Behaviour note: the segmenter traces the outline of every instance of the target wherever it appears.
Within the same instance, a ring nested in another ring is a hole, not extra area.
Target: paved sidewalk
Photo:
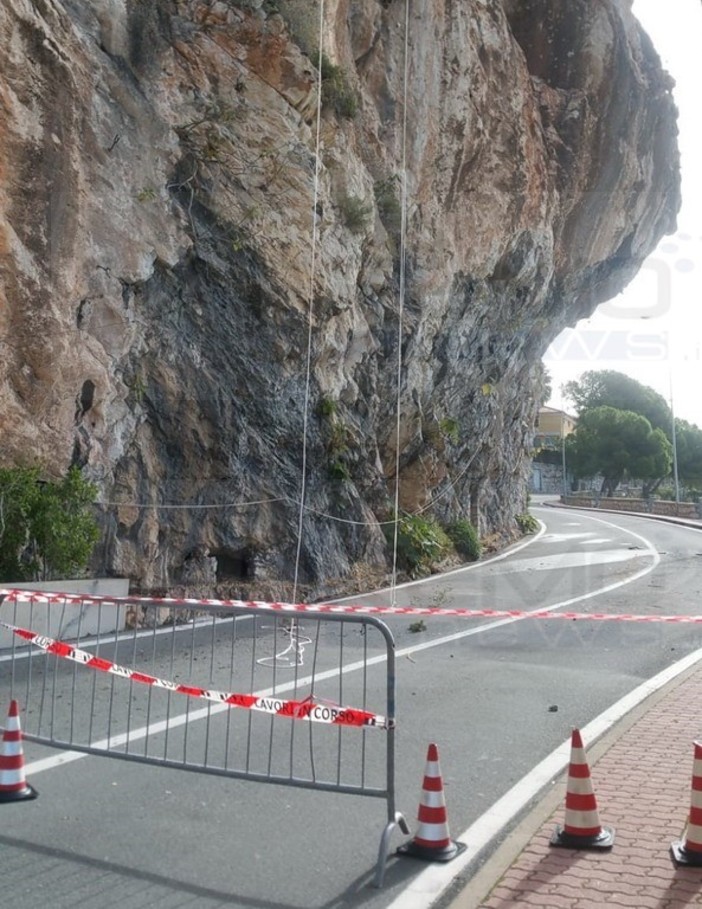
[[[702,906],[702,868],[674,866],[670,853],[671,841],[683,839],[691,802],[694,740],[702,740],[702,666],[697,665],[647,700],[592,749],[584,742],[602,826],[615,828],[617,838],[611,851],[585,851],[551,847],[548,843],[556,825],[564,822],[566,782],[565,773],[546,796],[454,900],[450,909],[601,909],[623,907],[634,909],[679,909],[690,906]]]

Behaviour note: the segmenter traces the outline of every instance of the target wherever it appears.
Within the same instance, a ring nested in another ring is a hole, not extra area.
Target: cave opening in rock
[[[234,551],[230,550],[221,550],[210,553],[216,560],[216,576],[218,583],[236,580],[252,580],[255,575],[255,567],[251,553],[245,550]]]

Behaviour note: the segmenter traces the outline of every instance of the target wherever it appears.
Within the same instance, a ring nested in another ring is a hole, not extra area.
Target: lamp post
[[[563,412],[561,412],[561,443],[562,465],[562,475],[563,497],[564,504],[566,504],[567,492],[567,479],[566,464],[565,441],[565,416]]]
[[[676,513],[677,514],[680,501],[680,495],[678,469],[677,446],[677,436],[676,432],[673,393],[672,369],[669,366],[669,381],[670,399],[671,421],[672,455],[673,453],[673,472],[675,493]]]

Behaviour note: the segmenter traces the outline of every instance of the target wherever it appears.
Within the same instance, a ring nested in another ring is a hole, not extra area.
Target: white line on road
[[[660,557],[647,539],[628,529],[627,534],[634,536],[646,546],[652,557],[652,563],[628,577],[587,593],[545,607],[538,607],[531,611],[550,612],[612,591],[636,580],[652,571],[660,561]],[[257,697],[266,697],[309,684],[313,681],[317,682],[362,670],[364,666],[369,667],[386,661],[385,653],[364,661],[359,661],[312,676],[301,678],[254,693]],[[405,648],[396,651],[396,658],[407,655],[411,655],[519,621],[529,617],[527,616],[501,619]],[[84,752],[68,751],[27,764],[26,772],[33,775],[76,761],[87,756]],[[190,722],[198,721],[232,708],[216,704],[169,719],[167,728],[171,730]],[[162,722],[130,731],[128,738],[129,743],[141,740],[148,736],[165,731],[166,725]],[[94,748],[102,750],[110,748],[123,747],[127,742],[126,733],[91,743]],[[513,554],[536,540],[546,530],[542,524],[541,532],[538,536],[511,550]],[[505,557],[504,553],[491,560],[467,567],[472,568],[480,564],[488,565]],[[616,527],[601,519],[591,518],[601,523]]]
[[[559,553],[515,560],[496,567],[493,572],[494,576],[512,573],[560,570],[585,567],[592,568],[598,565],[604,565],[627,561],[641,557],[651,557],[650,551],[639,549],[635,550],[623,548],[602,550]]]
[[[557,543],[579,539],[583,539],[595,536],[594,532],[589,532],[572,532],[558,533],[554,532],[548,533],[544,536],[544,542]]]

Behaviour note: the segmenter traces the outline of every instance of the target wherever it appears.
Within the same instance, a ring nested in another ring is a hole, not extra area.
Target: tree
[[[96,488],[82,477],[79,469],[74,466],[60,482],[43,481],[39,468],[0,468],[0,581],[48,580],[83,572],[99,534],[97,524],[89,509],[96,496]]]
[[[606,406],[585,410],[580,418],[576,430],[566,441],[566,450],[568,462],[576,475],[582,477],[592,477],[599,474],[603,476],[601,491],[603,495],[612,495],[621,481],[626,477],[644,480],[644,496],[650,496],[670,470],[672,462],[672,447],[661,428],[653,428],[647,419],[639,414]]]
[[[688,484],[699,486],[702,482],[702,429],[681,419],[675,419],[676,435],[676,447],[679,478],[683,480]]]
[[[21,556],[29,542],[30,534],[29,528],[37,503],[40,492],[38,469],[18,469],[0,469],[0,580],[10,581],[28,579],[27,565],[22,565]]]
[[[653,428],[661,428],[670,439],[672,427],[672,412],[665,399],[651,388],[640,383],[625,374],[612,370],[586,371],[579,379],[566,383],[563,390],[565,394],[573,403],[579,414],[591,409],[606,406],[639,414],[647,419]]]

